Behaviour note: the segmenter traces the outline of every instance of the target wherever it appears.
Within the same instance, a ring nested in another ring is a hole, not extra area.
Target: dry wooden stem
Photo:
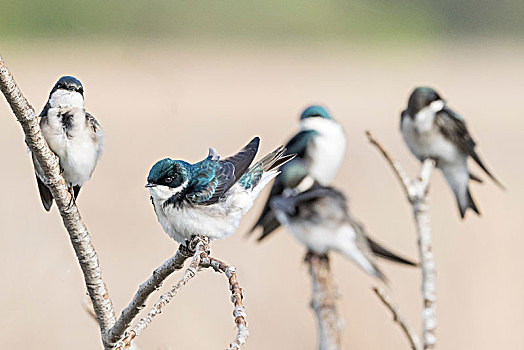
[[[393,320],[398,323],[408,340],[410,344],[412,350],[420,350],[421,348],[419,339],[400,312],[399,308],[394,303],[392,299],[386,292],[383,288],[378,287],[374,287],[373,289],[375,293],[383,303],[391,312],[393,316]]]
[[[338,289],[333,280],[329,260],[327,256],[321,256],[312,252],[308,252],[306,256],[312,281],[312,291],[311,306],[317,318],[318,330],[318,350],[341,350],[342,330],[344,326],[344,322],[338,312],[337,307],[337,300],[339,296]]]
[[[247,326],[247,316],[242,302],[243,296],[242,289],[239,285],[235,268],[229,266],[225,263],[219,260],[209,256],[209,239],[204,237],[197,236],[190,243],[190,250],[194,251],[193,257],[189,266],[186,270],[183,277],[166,293],[162,295],[146,316],[141,319],[130,331],[126,332],[124,338],[117,343],[116,350],[123,350],[128,348],[132,342],[144,329],[148,327],[156,316],[161,313],[164,307],[172,300],[182,287],[188,283],[201,269],[211,267],[218,272],[224,273],[228,279],[232,296],[232,301],[235,307],[233,313],[237,327],[237,335],[234,341],[230,345],[229,350],[239,350],[246,341],[249,334]]]
[[[109,293],[102,279],[98,258],[87,229],[81,218],[77,207],[71,199],[71,195],[68,191],[66,183],[61,175],[57,157],[49,148],[40,130],[38,119],[35,112],[18,87],[0,55],[0,88],[16,117],[20,123],[25,134],[26,142],[31,151],[36,157],[41,166],[45,176],[48,181],[47,185],[53,195],[65,227],[68,232],[79,263],[83,273],[86,285],[102,335],[112,326],[116,320]],[[107,348],[108,344],[103,344]]]
[[[394,160],[380,143],[367,130],[366,135],[370,143],[377,147],[388,163],[401,183],[405,193],[412,207],[415,221],[420,261],[420,265],[422,272],[422,295],[423,299],[422,322],[422,328],[423,350],[436,348],[436,296],[435,292],[436,284],[436,274],[432,243],[429,206],[429,181],[433,170],[435,166],[435,162],[431,159],[424,160],[419,175],[416,180],[411,180],[406,174],[398,162]]]
[[[150,278],[139,286],[138,290],[130,303],[122,312],[115,324],[108,332],[108,342],[114,343],[122,337],[125,331],[129,328],[130,324],[144,306],[148,298],[152,293],[160,288],[164,280],[175,271],[183,268],[185,261],[194,254],[189,249],[182,245],[181,244],[175,254],[154,271]]]

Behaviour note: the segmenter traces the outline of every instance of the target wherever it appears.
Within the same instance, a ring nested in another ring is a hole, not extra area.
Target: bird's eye
[[[171,176],[164,179],[165,183],[171,183],[173,181],[173,177]]]

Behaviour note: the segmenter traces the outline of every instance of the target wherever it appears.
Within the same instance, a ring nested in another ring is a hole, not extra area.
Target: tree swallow
[[[379,257],[409,265],[416,266],[416,264],[395,254],[372,239],[367,235],[363,226],[349,214],[346,197],[340,192],[331,187],[325,187],[316,182],[313,186],[306,191],[289,195],[274,196],[271,200],[270,205],[279,221],[284,226],[291,232],[294,237],[310,251],[320,254],[326,254],[331,251],[341,254],[354,262],[367,273],[380,279],[385,282],[385,276],[376,264],[375,257]]]
[[[95,118],[84,109],[83,87],[80,81],[71,76],[63,76],[55,84],[50,94],[47,102],[39,116],[41,131],[50,149],[58,156],[62,174],[70,189],[73,200],[77,197],[82,186],[91,176],[101,155],[103,146],[103,136],[101,127]],[[32,155],[40,196],[45,210],[49,211],[53,202],[52,194],[46,185],[47,182],[37,159]]]
[[[202,235],[212,238],[224,238],[234,233],[238,227],[242,216],[247,212],[260,192],[268,182],[278,175],[278,167],[292,159],[295,155],[284,155],[286,150],[282,146],[273,151],[251,166],[259,147],[259,138],[255,137],[237,154],[221,160],[214,149],[210,148],[208,157],[194,165],[181,160],[173,160],[168,158],[158,161],[152,168],[149,173],[146,186],[149,190],[156,215],[164,231],[177,242],[184,244],[195,235]]]
[[[282,168],[282,172],[286,173],[286,168],[296,161],[302,162],[306,165],[307,173],[311,179],[317,181],[322,185],[327,186],[336,174],[343,160],[346,146],[346,137],[341,125],[336,122],[322,106],[310,106],[304,110],[300,117],[300,131],[287,142],[286,147],[289,154],[294,153],[298,155],[295,159]],[[260,227],[264,230],[258,240],[263,239],[281,225],[270,208],[270,202],[273,197],[280,195],[287,189],[293,188],[301,177],[297,178],[289,171],[285,176],[279,175],[273,184],[269,197],[259,218],[251,231]]]
[[[467,209],[471,208],[475,213],[480,214],[469,190],[469,179],[482,183],[482,180],[469,172],[467,161],[468,157],[472,158],[494,182],[502,188],[505,188],[492,174],[483,163],[475,150],[476,144],[470,134],[462,117],[447,107],[446,103],[434,89],[427,87],[418,87],[412,93],[409,99],[407,109],[402,112],[400,126],[403,137],[408,147],[415,156],[421,161],[428,157],[436,160],[436,165],[443,173],[457,200],[461,217],[464,218]]]

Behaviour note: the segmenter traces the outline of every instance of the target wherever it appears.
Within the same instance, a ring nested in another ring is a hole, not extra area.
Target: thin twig
[[[420,341],[418,337],[409,325],[405,319],[400,312],[399,308],[394,303],[392,299],[386,292],[383,288],[378,287],[374,287],[373,290],[378,297],[382,302],[391,312],[393,316],[393,320],[398,323],[408,340],[410,344],[412,350],[420,350],[421,348]]]
[[[401,184],[405,193],[408,197],[409,200],[411,200],[412,194],[410,190],[411,185],[411,181],[407,174],[403,169],[398,161],[392,158],[388,151],[383,147],[379,141],[374,138],[370,131],[365,132],[368,141],[378,149],[386,160],[390,166],[392,170]]]
[[[128,348],[136,337],[146,328],[150,325],[153,320],[174,297],[180,290],[186,284],[202,269],[211,267],[218,272],[224,273],[228,279],[229,284],[232,295],[232,301],[234,305],[234,309],[233,314],[235,318],[235,323],[237,327],[237,334],[235,339],[230,345],[229,350],[239,350],[246,341],[248,336],[247,319],[245,308],[242,301],[243,297],[243,293],[242,289],[239,285],[235,268],[228,265],[222,261],[208,255],[209,247],[209,239],[199,236],[191,240],[188,250],[194,252],[193,257],[189,266],[186,270],[183,277],[166,293],[162,295],[146,316],[141,319],[131,330],[127,331],[123,339],[118,342],[115,350],[123,350]]]
[[[160,288],[164,280],[175,271],[183,268],[185,261],[193,255],[191,251],[183,245],[180,245],[175,254],[154,271],[150,278],[140,285],[135,295],[127,307],[123,311],[113,327],[108,332],[108,342],[113,343],[119,340],[123,335],[125,331],[129,328],[130,324],[144,306],[148,298],[152,293]]]
[[[435,264],[432,246],[432,238],[429,199],[429,183],[431,175],[435,166],[435,161],[428,158],[424,160],[418,177],[413,181],[409,179],[403,170],[399,162],[393,159],[381,144],[367,130],[366,135],[371,144],[377,147],[386,160],[390,165],[398,179],[402,184],[409,201],[412,206],[417,236],[417,240],[420,259],[420,265],[422,272],[422,284],[421,286],[423,303],[422,318],[422,330],[423,350],[436,348],[436,325],[437,321],[436,312],[436,273]]]
[[[213,267],[215,271],[224,273],[228,280],[229,284],[229,288],[231,291],[231,300],[234,306],[233,314],[237,328],[237,334],[234,341],[230,345],[229,350],[239,350],[245,343],[249,335],[247,320],[247,316],[243,302],[243,290],[239,285],[236,270],[234,267],[228,265],[222,261],[212,257],[208,257],[209,260],[203,259],[201,265],[203,268],[209,261],[209,266]]]
[[[311,307],[315,313],[319,330],[318,339],[318,350],[336,350],[341,349],[342,331],[344,326],[344,322],[338,312],[337,307],[337,300],[339,297],[338,289],[333,280],[329,260],[327,256],[320,256],[309,251],[306,256],[306,260],[309,264],[309,269],[312,281],[312,290]]]
[[[116,350],[123,350],[129,347],[134,338],[150,325],[154,318],[160,314],[165,306],[174,298],[181,288],[189,282],[197,273],[202,257],[202,253],[204,253],[208,247],[205,242],[202,241],[197,243],[193,257],[189,266],[186,270],[182,278],[174,285],[173,285],[169,291],[161,296],[145,317],[141,318],[137,324],[129,331],[127,331],[125,337],[116,344]]]
[[[35,156],[42,168],[44,176],[48,181],[47,186],[50,190],[54,198],[63,221],[64,225],[68,232],[79,263],[83,273],[86,285],[102,334],[113,325],[116,319],[109,293],[101,276],[101,271],[97,254],[92,244],[91,238],[76,206],[71,200],[71,196],[67,189],[67,185],[60,173],[58,158],[49,148],[40,130],[38,119],[35,112],[18,87],[0,55],[0,88],[16,117],[20,123],[24,131],[27,145]],[[108,344],[104,343],[105,348],[109,348]]]

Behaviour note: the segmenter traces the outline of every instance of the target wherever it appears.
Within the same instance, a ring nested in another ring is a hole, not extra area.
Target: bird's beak
[[[157,186],[157,185],[152,183],[148,183],[144,186],[147,188],[149,188]]]

